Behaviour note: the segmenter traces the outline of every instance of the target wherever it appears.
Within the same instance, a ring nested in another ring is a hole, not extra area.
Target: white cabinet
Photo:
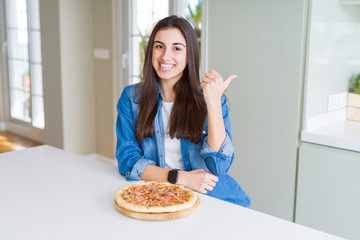
[[[352,84],[351,77],[360,72],[360,30],[359,26],[360,22],[360,5],[339,5],[339,0],[312,0],[310,10],[309,19],[306,67],[306,71],[304,87],[304,105],[303,114],[304,118],[301,139],[302,141],[314,143],[346,149],[356,151],[360,151],[360,123],[346,121],[346,99],[347,93]]]
[[[360,239],[360,123],[346,120],[346,106],[340,103],[337,108],[333,108],[333,100],[349,90],[351,77],[360,71],[360,62],[353,59],[360,59],[360,31],[358,27],[360,22],[360,5],[339,5],[339,0],[313,0],[310,7],[304,92],[303,116],[301,142],[299,150],[297,184],[295,211],[295,222],[336,235],[350,239]]]
[[[336,235],[350,239],[360,239],[360,153],[312,144],[302,143],[300,147],[300,151],[298,171],[298,178],[296,206],[295,222],[304,225]]]

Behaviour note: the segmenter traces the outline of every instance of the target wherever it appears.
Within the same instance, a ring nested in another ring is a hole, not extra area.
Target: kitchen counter
[[[0,154],[0,239],[103,239],[164,239],[169,237],[173,239],[254,239],[341,239],[335,236],[315,230],[252,210],[200,194],[201,203],[198,209],[192,215],[177,219],[166,221],[145,221],[133,219],[120,214],[114,207],[114,196],[118,189],[129,184],[118,172],[116,167],[85,157],[77,155],[47,145],[19,151]]]
[[[346,120],[345,115],[346,114],[345,109],[328,113],[313,117],[307,118],[307,129],[301,133],[301,141],[323,145],[348,150],[360,152],[360,122]]]

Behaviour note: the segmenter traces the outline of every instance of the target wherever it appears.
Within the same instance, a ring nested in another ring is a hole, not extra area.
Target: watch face
[[[178,171],[180,170],[176,169],[172,169],[174,170],[170,170],[168,174],[168,182],[173,183],[171,184],[176,184],[176,183],[178,179]]]

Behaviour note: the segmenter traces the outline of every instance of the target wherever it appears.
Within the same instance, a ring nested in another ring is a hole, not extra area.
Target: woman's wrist
[[[178,180],[176,184],[183,185],[181,186],[186,186],[186,176],[187,172],[185,171],[180,171],[182,170],[178,171]]]
[[[222,101],[215,101],[207,103],[206,104],[208,112],[215,111],[220,110],[218,109],[222,109],[221,102]]]

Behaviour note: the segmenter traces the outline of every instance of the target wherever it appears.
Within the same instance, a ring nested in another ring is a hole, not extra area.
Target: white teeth
[[[160,66],[165,69],[169,69],[173,67],[175,65],[168,64],[164,64],[160,63]]]

